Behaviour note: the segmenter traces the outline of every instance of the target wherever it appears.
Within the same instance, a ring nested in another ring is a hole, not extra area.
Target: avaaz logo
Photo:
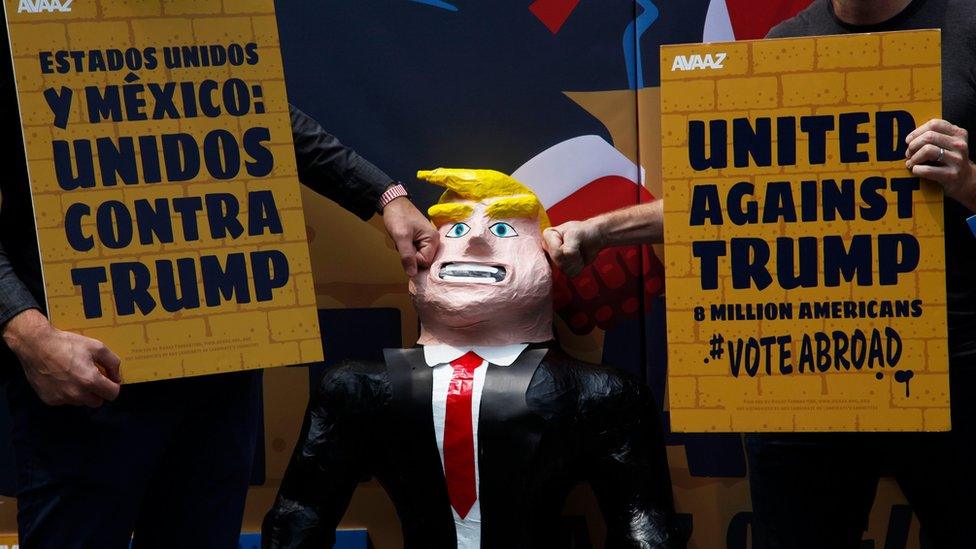
[[[20,0],[18,9],[18,13],[52,13],[57,12],[64,13],[72,11],[71,5],[74,0]]]
[[[671,71],[684,71],[704,69],[720,69],[724,68],[723,62],[727,57],[727,53],[715,53],[702,55],[696,54],[688,56],[682,55],[677,55],[674,59]]]

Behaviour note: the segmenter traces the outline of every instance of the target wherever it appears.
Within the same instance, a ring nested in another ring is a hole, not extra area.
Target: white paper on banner
[[[512,177],[532,189],[547,209],[560,202],[584,186],[603,177],[618,176],[625,178],[637,184],[644,179],[644,171],[605,140],[597,135],[584,135],[564,141],[545,150],[526,162],[513,173]]]

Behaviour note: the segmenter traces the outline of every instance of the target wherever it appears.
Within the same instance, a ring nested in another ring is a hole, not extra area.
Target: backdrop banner
[[[29,2],[6,0],[6,6],[49,315],[54,326],[102,340],[122,357],[122,374],[127,383],[316,361],[322,358],[302,203],[298,185],[273,0],[249,1],[240,7],[244,17],[227,18],[210,3],[185,0],[161,2]]]
[[[948,374],[942,192],[938,186],[912,176],[905,166],[906,137],[916,126],[941,114],[940,37],[938,30],[662,47],[661,80],[668,300],[669,398],[673,431],[944,431],[949,429]]]

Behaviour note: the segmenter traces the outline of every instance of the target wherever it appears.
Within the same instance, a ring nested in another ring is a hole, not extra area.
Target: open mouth
[[[442,265],[439,271],[438,275],[442,280],[454,282],[461,282],[491,284],[498,283],[505,279],[506,275],[506,269],[499,265],[492,265],[473,263],[449,262]]]

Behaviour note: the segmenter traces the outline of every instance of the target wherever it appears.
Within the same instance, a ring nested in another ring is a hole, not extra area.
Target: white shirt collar
[[[456,347],[444,344],[423,346],[425,360],[428,366],[433,367],[441,364],[450,363],[470,351],[474,352],[488,362],[500,366],[510,366],[529,345],[526,343],[498,346],[482,346]]]

